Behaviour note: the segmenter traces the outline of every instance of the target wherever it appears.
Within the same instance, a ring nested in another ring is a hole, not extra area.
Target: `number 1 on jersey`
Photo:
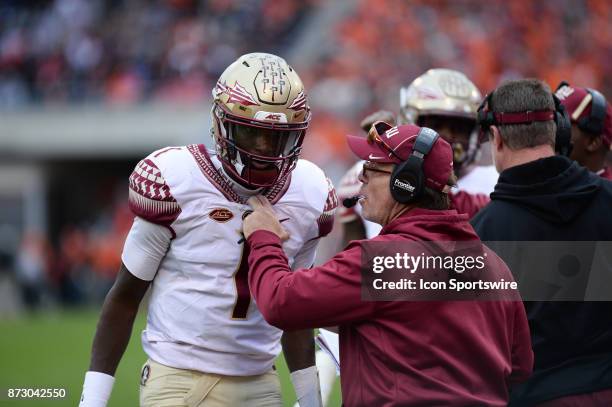
[[[237,269],[234,275],[234,279],[237,295],[236,301],[232,313],[232,319],[246,319],[251,299],[248,283],[248,262],[249,250],[248,246],[244,242],[240,261]]]

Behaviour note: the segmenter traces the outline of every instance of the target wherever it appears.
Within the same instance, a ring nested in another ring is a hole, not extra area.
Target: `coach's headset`
[[[426,127],[421,127],[414,143],[412,151],[409,157],[405,160],[398,156],[393,149],[388,146],[383,141],[382,145],[394,156],[403,162],[395,166],[390,178],[390,191],[392,196],[398,203],[405,204],[413,202],[417,200],[422,196],[425,185],[425,178],[423,167],[425,157],[430,151],[439,137],[438,133],[431,129]],[[389,129],[387,124],[383,122],[378,122],[373,124],[379,136]]]
[[[494,92],[490,92],[484,99],[478,109],[477,114],[477,122],[480,127],[481,136],[482,138],[491,125],[522,124],[529,124],[534,122],[554,120],[556,126],[555,145],[555,149],[558,154],[565,156],[569,156],[572,150],[571,137],[571,122],[568,114],[565,108],[561,103],[558,97],[553,93],[552,95],[555,106],[555,110],[545,110],[514,112],[493,112],[492,103],[492,96]]]
[[[578,128],[588,133],[596,135],[601,135],[604,129],[604,124],[606,112],[606,99],[601,93],[596,90],[589,88],[585,88],[588,93],[591,97],[591,110],[589,116],[583,117],[576,121]],[[563,87],[572,87],[567,81],[562,81],[558,86],[556,90],[557,91]]]

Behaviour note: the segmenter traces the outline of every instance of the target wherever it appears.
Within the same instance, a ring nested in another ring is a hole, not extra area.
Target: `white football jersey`
[[[462,177],[458,179],[457,186],[458,190],[467,192],[471,194],[483,194],[488,195],[493,192],[494,188],[497,183],[499,176],[495,166],[490,165],[488,166],[475,166],[466,174]]]
[[[248,254],[241,234],[242,220],[250,210],[245,197],[238,194],[222,171],[216,169],[209,153],[202,144],[158,150],[140,162],[130,177],[130,207],[138,217],[168,228],[173,237],[153,279],[146,328],[142,335],[143,348],[150,358],[165,365],[211,373],[238,376],[260,374],[270,370],[280,350],[280,339],[282,332],[265,321],[250,295],[248,284]],[[264,194],[272,204],[290,235],[290,239],[282,245],[293,269],[309,267],[313,264],[317,239],[330,232],[337,200],[333,187],[320,168],[305,160],[299,160],[293,172]],[[141,278],[147,271],[130,270],[135,275]],[[143,264],[133,261],[134,267]]]

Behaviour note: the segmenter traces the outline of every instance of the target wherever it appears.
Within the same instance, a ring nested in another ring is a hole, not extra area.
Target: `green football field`
[[[0,320],[0,401],[0,406],[77,406],[80,395],[84,373],[88,366],[90,348],[98,314],[97,310],[84,310],[80,311],[68,311],[31,315],[12,320]],[[140,333],[144,326],[145,319],[141,312],[136,322],[130,343],[117,372],[115,386],[108,406],[115,407],[138,406],[138,388],[140,368],[146,359],[140,344]],[[61,400],[42,399],[16,400],[7,399],[8,388],[64,388],[68,396]],[[286,366],[281,355],[276,364],[278,369],[282,387],[284,406],[292,406],[295,401],[295,397]],[[340,406],[339,383],[336,382],[330,406]]]

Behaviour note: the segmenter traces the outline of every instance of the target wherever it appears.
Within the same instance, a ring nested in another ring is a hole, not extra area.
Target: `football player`
[[[612,106],[601,93],[593,89],[570,86],[567,82],[562,82],[555,93],[567,110],[571,120],[572,126],[571,133],[572,149],[570,157],[578,163],[608,180],[612,180],[612,169],[605,165],[606,155],[610,153],[612,142]]]
[[[316,368],[314,364],[314,344],[312,330],[284,333],[266,323],[250,296],[248,284],[248,249],[241,234],[242,221],[249,213],[248,198],[261,193],[270,200],[291,236],[283,248],[294,269],[312,266],[318,239],[330,232],[337,200],[331,183],[316,165],[298,157],[310,119],[310,111],[302,82],[296,72],[279,56],[254,52],[240,57],[224,71],[213,90],[212,131],[215,149],[209,151],[202,144],[165,148],[154,152],[138,163],[130,177],[129,206],[136,216],[124,246],[121,270],[105,301],[94,339],[90,367],[85,377],[81,406],[105,406],[110,395],[116,369],[127,344],[138,307],[147,289],[151,287],[146,329],[142,332],[142,345],[149,358],[142,369],[140,384],[140,406],[278,406],[282,404],[279,383],[273,364],[282,346],[300,406],[319,406],[321,402]]]
[[[489,195],[493,190],[498,178],[498,173],[493,165],[483,166],[475,164],[479,156],[481,142],[476,124],[477,109],[482,99],[482,95],[476,86],[461,72],[448,69],[431,69],[415,79],[407,88],[400,88],[400,111],[399,120],[400,124],[412,124],[432,128],[453,147],[453,167],[458,178],[457,189],[451,196],[453,206],[458,212],[467,214],[471,217],[489,202]]]

